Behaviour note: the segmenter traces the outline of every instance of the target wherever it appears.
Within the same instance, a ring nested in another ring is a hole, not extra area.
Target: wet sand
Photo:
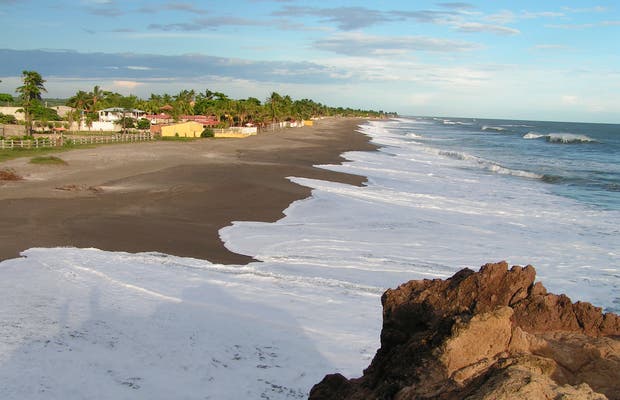
[[[252,261],[250,257],[229,252],[220,240],[218,231],[233,221],[275,221],[283,217],[283,211],[291,202],[310,196],[310,189],[290,182],[286,177],[293,176],[327,180],[362,186],[366,178],[312,167],[321,164],[335,164],[343,161],[341,154],[347,151],[369,151],[375,149],[366,136],[354,131],[363,119],[327,119],[318,122],[314,127],[292,128],[262,134],[245,139],[205,139],[189,142],[158,142],[109,145],[57,153],[68,165],[33,165],[25,158],[0,163],[0,168],[12,168],[26,180],[16,182],[0,182],[0,260],[17,257],[21,251],[33,247],[92,247],[110,251],[144,252],[149,251],[206,259],[214,263],[243,264]]]

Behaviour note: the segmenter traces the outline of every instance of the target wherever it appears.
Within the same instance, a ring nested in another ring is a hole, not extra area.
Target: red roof
[[[150,119],[172,119],[172,117],[170,115],[163,113],[159,114],[151,114],[143,115],[143,118]]]

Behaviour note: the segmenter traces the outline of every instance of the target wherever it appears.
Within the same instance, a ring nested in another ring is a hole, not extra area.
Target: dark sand
[[[356,185],[364,184],[364,177],[329,171],[313,167],[319,164],[335,164],[344,160],[339,156],[346,151],[375,149],[366,136],[354,131],[363,120],[345,119],[325,119],[310,127],[285,129],[244,139],[206,139],[190,142],[158,142],[111,145],[60,153],[56,155],[68,162],[68,166],[31,165],[28,158],[0,163],[0,168],[12,168],[27,179],[19,182],[0,182],[0,260],[17,257],[21,251],[33,247],[94,247],[102,250],[136,252],[153,251],[205,259],[215,263],[242,264],[252,261],[251,257],[232,253],[225,248],[217,231],[235,221],[275,221],[283,217],[283,211],[291,202],[310,196],[310,189],[290,182],[286,177],[293,176],[335,181]],[[58,190],[61,186],[73,190]]]

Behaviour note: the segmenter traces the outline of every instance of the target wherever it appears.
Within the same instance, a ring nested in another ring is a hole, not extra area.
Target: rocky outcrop
[[[549,294],[541,283],[534,283],[536,273],[532,266],[509,268],[505,262],[484,265],[478,273],[465,268],[449,279],[410,281],[393,290],[387,290],[382,297],[383,319],[380,348],[361,378],[348,380],[339,374],[328,375],[310,391],[310,400],[375,399],[485,399],[620,399],[620,317],[583,302],[572,303],[568,296]]]

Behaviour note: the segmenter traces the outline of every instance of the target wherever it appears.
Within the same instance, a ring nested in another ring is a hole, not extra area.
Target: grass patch
[[[18,158],[23,157],[33,157],[40,156],[52,153],[57,153],[61,151],[69,150],[76,147],[66,146],[68,147],[57,147],[53,148],[51,147],[26,149],[28,148],[0,149],[0,162]]]
[[[24,179],[13,170],[14,169],[8,168],[3,168],[5,169],[0,169],[0,181],[17,181],[22,180]]]
[[[67,162],[58,157],[54,156],[38,156],[31,159],[29,163],[36,164],[57,165],[67,165]]]

